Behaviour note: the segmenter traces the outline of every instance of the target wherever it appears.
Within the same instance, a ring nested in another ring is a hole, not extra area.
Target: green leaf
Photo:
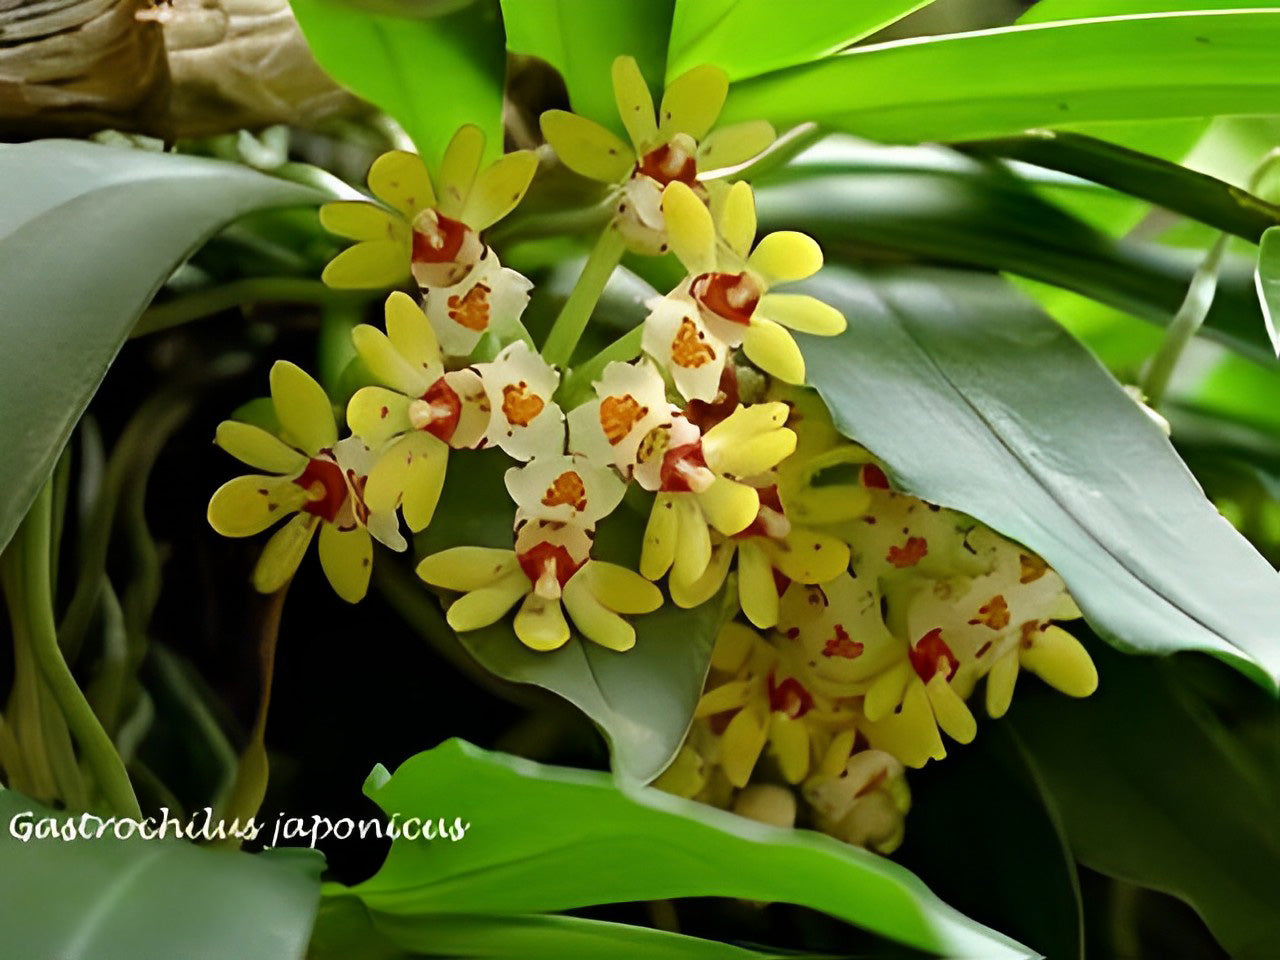
[[[805,152],[793,169],[766,179],[757,190],[762,228],[799,228],[819,239],[831,254],[842,257],[907,258],[1005,271],[1071,290],[1148,321],[1167,325],[1182,303],[1201,253],[1115,240],[1039,197],[1026,180],[943,147],[882,147],[834,137]],[[1253,358],[1272,363],[1275,357],[1264,331],[1253,279],[1254,263],[1235,256],[1226,260],[1203,334]]]
[[[676,0],[668,53],[667,74],[668,80],[706,62],[721,67],[735,81],[826,57],[928,5],[932,0],[809,0],[783,8],[774,0]]]
[[[966,512],[1043,555],[1063,576],[1081,609],[1100,633],[1126,649],[1153,652],[1193,649],[1215,653],[1273,690],[1280,675],[1280,575],[1216,512],[1160,430],[1083,347],[998,278],[940,270],[854,272],[831,269],[811,290],[845,311],[850,329],[838,338],[801,338],[811,382],[823,396],[841,430],[886,460],[898,484],[925,499]]]
[[[1078,22],[1029,25],[894,42],[858,48],[823,61],[745,81],[731,89],[723,122],[763,117],[782,127],[811,120],[877,140],[904,142],[975,139],[1011,135],[1029,128],[1106,121],[1272,112],[1280,79],[1280,11],[1262,10],[1117,17]]]
[[[1280,357],[1280,227],[1273,227],[1266,232],[1261,239],[1258,264],[1255,276],[1257,290],[1265,323],[1266,331],[1277,356]]]
[[[233,956],[241,960],[284,960],[303,956],[319,899],[321,858],[307,850],[260,856],[206,849],[176,840],[115,839],[113,823],[100,838],[93,838],[101,821],[89,814],[85,823],[91,839],[18,839],[9,826],[18,817],[19,831],[48,817],[71,818],[73,830],[81,824],[80,816],[42,809],[17,793],[0,790],[0,818],[6,826],[0,838],[0,926],[5,932],[5,953],[13,957],[67,960],[138,960],[143,957],[167,957],[202,960]]]
[[[961,144],[958,148],[968,153],[1018,160],[1083,178],[1149,202],[1257,244],[1265,231],[1280,224],[1280,208],[1228,183],[1168,161],[1090,137],[1064,132],[1039,131],[1021,136]]]
[[[291,0],[292,8],[316,60],[339,83],[388,114],[406,130],[431,170],[437,169],[449,140],[460,125],[476,124],[486,135],[486,156],[500,152],[503,144],[502,106],[505,65],[501,27],[497,9],[489,4],[476,3],[434,18],[400,17],[357,10],[337,0]]]
[[[515,914],[565,910],[606,903],[700,896],[736,897],[804,905],[906,944],[950,956],[1029,957],[1033,954],[1004,937],[967,919],[942,903],[915,877],[892,861],[814,833],[773,828],[649,788],[620,788],[608,775],[543,766],[453,740],[407,761],[385,782],[376,770],[365,790],[389,815],[461,817],[472,825],[461,841],[424,844],[397,840],[378,874],[350,890],[375,911],[411,917],[440,913]]]
[[[136,320],[172,271],[217,230],[246,213],[263,208],[316,203],[318,192],[224,162],[103,146],[84,142],[50,140],[0,147],[0,330],[4,345],[0,352],[0,438],[5,454],[0,465],[0,548],[7,544]]]
[[[1008,720],[1058,809],[1075,857],[1091,869],[1180,897],[1194,907],[1231,957],[1262,960],[1274,956],[1280,926],[1280,705],[1209,661],[1181,656],[1158,662],[1125,657],[1092,645],[1101,680],[1098,691],[1084,702],[1065,704],[1053,693],[1017,696]]]
[[[617,56],[625,54],[635,57],[652,90],[660,95],[673,0],[502,0],[508,48],[511,52],[539,57],[554,66],[564,78],[573,110],[620,133],[624,131],[617,110],[611,80],[611,65]]]
[[[565,646],[554,652],[535,652],[517,639],[508,618],[488,628],[457,635],[471,656],[492,673],[514,682],[535,684],[563,696],[589,716],[611,744],[614,770],[622,777],[648,783],[664,769],[679,749],[704,683],[715,637],[728,614],[721,599],[716,598],[693,610],[682,610],[669,602],[655,613],[632,618],[637,634],[636,647],[624,653],[609,651],[574,634]],[[512,548],[513,508],[503,483],[503,473],[514,464],[500,452],[454,454],[436,517],[416,545],[420,556],[462,544]],[[645,517],[626,504],[600,524],[592,555],[636,569]]]

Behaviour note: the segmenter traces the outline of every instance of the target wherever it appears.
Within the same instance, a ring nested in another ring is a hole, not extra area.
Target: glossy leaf
[[[1259,260],[1255,276],[1257,291],[1263,314],[1267,334],[1277,355],[1280,356],[1280,227],[1273,227],[1264,234],[1260,243]]]
[[[461,816],[472,825],[462,841],[425,844],[397,840],[379,873],[350,890],[376,912],[412,917],[428,913],[518,914],[565,910],[606,903],[699,896],[735,897],[806,905],[902,943],[952,957],[1029,957],[1034,955],[997,933],[964,918],[936,898],[919,880],[894,862],[814,833],[773,828],[649,788],[620,788],[608,775],[540,765],[452,740],[405,762],[388,780],[385,770],[374,770],[365,791],[387,814]]]
[[[667,75],[669,79],[704,63],[716,64],[727,72],[731,82],[827,57],[927,5],[933,0],[806,0],[783,9],[775,0],[676,0],[668,53]]]
[[[765,118],[782,127],[811,120],[872,139],[900,142],[974,139],[1010,135],[1027,129],[1109,120],[1130,120],[1273,111],[1280,66],[1274,52],[1280,41],[1280,11],[1261,10],[1113,17],[1077,22],[1027,25],[867,46],[812,64],[745,81],[731,90],[724,121]]]
[[[316,61],[340,84],[390,115],[405,129],[432,170],[437,168],[453,132],[462,124],[473,123],[486,134],[486,155],[493,156],[502,150],[502,104],[505,69],[501,25],[495,8],[479,3],[435,17],[401,17],[358,10],[338,0],[291,0],[292,8]]]
[[[548,653],[529,650],[515,637],[509,618],[491,627],[458,635],[462,644],[483,667],[502,678],[547,688],[573,703],[591,718],[611,744],[614,770],[621,776],[641,782],[652,780],[664,769],[676,753],[688,727],[706,675],[715,635],[727,614],[718,598],[692,610],[681,610],[669,602],[653,614],[631,618],[637,633],[635,648],[624,653],[612,652],[574,634],[564,647]],[[476,545],[511,549],[513,509],[501,478],[512,462],[500,453],[466,454],[454,454],[436,517],[417,543],[418,556],[461,545]],[[626,504],[600,524],[593,555],[636,569],[645,519]]]
[[[172,271],[211,235],[241,215],[264,208],[316,203],[318,192],[228,163],[79,142],[50,140],[0,147],[0,336],[4,337],[0,357],[0,443],[5,451],[0,470],[0,548],[8,542],[136,320]]]
[[[68,816],[38,807],[19,794],[0,790],[0,819],[7,826],[0,837],[0,918],[6,956],[66,960],[137,960],[144,957],[180,957],[184,960],[286,960],[303,957],[319,897],[322,858],[304,850],[261,856],[206,849],[178,840],[115,839],[112,826],[98,839],[34,839],[22,843],[8,827],[19,816],[19,829],[47,817]],[[85,825],[92,838],[100,821],[90,815]]]
[[[539,57],[558,69],[564,79],[574,112],[623,133],[611,82],[611,69],[614,58],[624,54],[635,57],[652,90],[660,96],[666,56],[666,38],[670,27],[673,0],[557,0],[501,0],[508,48],[511,52]]]
[[[802,338],[811,382],[824,397],[839,428],[886,460],[897,483],[927,500],[964,511],[1040,553],[1058,570],[1095,629],[1123,648],[1151,652],[1193,649],[1213,652],[1273,690],[1280,674],[1280,575],[1216,512],[1158,427],[1077,342],[997,278],[939,270],[867,272],[829,270],[812,291],[841,308],[850,319],[849,330],[839,338]]]
[[[1093,645],[1101,680],[1098,692],[1082,703],[1065,704],[1055,694],[1020,692],[1008,720],[1056,808],[1075,857],[1091,869],[1180,897],[1193,906],[1232,958],[1263,960],[1274,955],[1280,920],[1280,705],[1214,664],[1184,655],[1160,662],[1122,656]]]

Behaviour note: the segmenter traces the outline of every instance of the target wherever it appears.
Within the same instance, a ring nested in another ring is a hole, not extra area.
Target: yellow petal
[[[832,536],[800,527],[795,527],[780,541],[765,541],[761,547],[767,553],[772,564],[791,580],[803,584],[822,584],[831,581],[849,568],[850,552],[848,545]]]
[[[370,578],[372,559],[372,540],[367,530],[362,527],[356,527],[343,531],[333,524],[323,523],[319,538],[319,555],[322,567],[329,582],[340,598],[350,603],[357,603],[366,595]]]
[[[704,173],[737,166],[757,156],[771,145],[776,138],[774,128],[767,121],[747,121],[711,131],[702,141],[698,153],[698,168]]]
[[[640,563],[640,573],[651,581],[662,577],[672,565],[675,555],[678,532],[678,525],[675,496],[668,494],[659,494],[655,499],[645,530]]]
[[[949,736],[961,743],[971,743],[977,732],[976,721],[965,702],[948,682],[944,673],[936,673],[932,679],[925,685],[927,694],[939,727]]]
[[[275,435],[257,426],[233,420],[221,422],[216,430],[215,441],[219,447],[249,466],[276,474],[291,474],[302,470],[306,465],[308,458],[283,442]]]
[[[691,798],[702,790],[707,781],[705,762],[696,750],[684,743],[672,762],[652,784],[655,788],[677,796]]]
[[[776,626],[779,614],[778,595],[769,559],[760,545],[750,540],[741,542],[738,552],[739,597],[743,613],[754,625],[763,629]]]
[[[439,345],[431,325],[419,303],[402,291],[391,293],[384,305],[384,314],[387,336],[397,352],[403,359],[423,373],[429,382],[433,382],[444,373]]]
[[[323,388],[301,368],[287,361],[276,361],[270,372],[271,396],[275,413],[285,435],[307,453],[313,455],[323,449],[332,447],[337,439],[337,431],[331,403]]]
[[[946,753],[924,684],[913,676],[913,682],[908,684],[900,711],[891,713],[879,722],[866,724],[865,732],[872,747],[890,753],[905,765],[917,768],[922,767],[931,759],[944,759]]]
[[[717,477],[708,489],[696,495],[707,522],[723,535],[730,536],[743,530],[755,519],[759,511],[759,497],[756,489],[735,481]],[[685,547],[682,541],[681,550]]]
[[[358,324],[351,331],[352,342],[361,359],[377,382],[402,394],[413,397],[421,396],[431,384],[426,373],[402,357],[385,334],[369,324]]]
[[[909,662],[905,660],[880,674],[871,684],[864,699],[863,709],[868,721],[877,722],[890,714],[903,700],[904,694],[912,675],[912,668]]]
[[[628,56],[620,56],[612,63],[612,80],[618,112],[635,148],[636,154],[640,154],[655,145],[657,138],[657,126],[652,95],[635,59]]]
[[[547,600],[534,593],[528,593],[515,617],[514,628],[518,638],[528,647],[537,651],[550,651],[563,646],[570,638],[570,631],[559,600]]]
[[[652,583],[635,572],[619,565],[606,562],[593,560],[588,563],[575,579],[581,576],[594,595],[610,609],[623,614],[647,614],[661,607],[663,600],[661,591]]]
[[[995,661],[987,676],[985,695],[987,714],[994,719],[1004,716],[1010,706],[1020,666],[1017,649],[1008,652]]]
[[[545,139],[553,148],[564,165],[581,176],[607,183],[621,182],[628,177],[635,162],[635,154],[620,138],[595,122],[563,110],[548,110],[541,115],[541,128]]]
[[[620,652],[631,649],[635,643],[635,632],[633,627],[615,612],[607,608],[593,593],[586,580],[579,574],[569,579],[564,588],[563,601],[569,616],[583,637],[605,648]],[[656,591],[651,583],[643,581],[646,586]]]
[[[368,184],[374,195],[403,215],[410,223],[421,210],[435,206],[436,200],[429,173],[419,155],[405,151],[395,150],[382,155],[373,162],[368,175]]]
[[[215,491],[209,503],[207,517],[211,527],[223,537],[244,537],[256,535],[291,513],[296,512],[307,500],[307,493],[291,480],[277,476],[247,475],[232,479]]]
[[[524,196],[538,167],[537,155],[532,150],[518,150],[503,156],[483,170],[477,177],[468,197],[460,219],[475,230],[483,230],[505,217],[516,207]]]
[[[322,226],[331,233],[347,239],[360,241],[397,240],[403,235],[405,226],[403,221],[397,221],[391,213],[376,204],[364,201],[336,201],[320,206],[319,215]]]
[[[1046,630],[1035,634],[1032,646],[1020,653],[1021,665],[1064,694],[1075,697],[1089,696],[1097,689],[1098,679],[1096,668],[1084,646],[1068,632],[1051,624]]]
[[[485,136],[478,126],[467,124],[458,129],[445,150],[437,182],[437,206],[442,214],[459,220],[478,173],[485,145]]]
[[[662,199],[662,209],[671,248],[690,275],[697,275],[713,270],[716,264],[715,255],[716,232],[710,211],[689,186],[679,181],[674,181],[664,189]]]
[[[725,775],[735,787],[744,787],[749,779],[767,739],[767,718],[762,711],[748,707],[741,710],[731,719],[724,732],[721,743],[722,757],[721,762]]]
[[[710,535],[701,509],[692,495],[680,494],[676,502],[677,534],[678,546],[672,566],[671,576],[687,584],[695,581],[706,571],[711,559]]]
[[[378,447],[393,437],[414,430],[408,415],[411,400],[401,393],[381,387],[363,387],[354,394],[348,404],[346,415],[348,425],[353,433],[373,447]]]
[[[748,259],[748,266],[762,276],[769,286],[807,278],[818,272],[823,263],[822,251],[817,242],[807,235],[792,231],[778,231],[764,236]]]
[[[757,228],[757,219],[754,195],[750,185],[744,181],[737,181],[725,192],[719,211],[718,223],[721,236],[730,249],[740,257],[746,258],[754,241]]]
[[[785,403],[771,402],[742,407],[705,433],[703,440],[703,454],[711,470],[733,477],[751,477],[774,468],[795,450],[797,439],[793,431],[782,426],[791,412]]]
[[[718,670],[736,673],[745,663],[747,658],[760,642],[759,635],[746,625],[731,620],[722,628],[716,639],[711,658],[712,667]]]
[[[812,296],[801,294],[789,294],[769,293],[761,299],[757,313],[794,330],[815,335],[829,336],[841,334],[847,327],[845,316],[837,309]]]
[[[407,239],[403,242],[390,240],[361,242],[339,253],[325,268],[322,274],[322,281],[328,286],[335,289],[376,289],[400,285],[410,277],[410,245]]]
[[[747,680],[734,680],[709,690],[700,697],[694,712],[694,717],[704,717],[744,707],[752,698],[757,688],[756,682]]]
[[[515,553],[511,550],[470,546],[462,546],[445,550],[425,557],[417,567],[417,575],[428,584],[446,589],[465,592],[473,591],[493,584],[520,569]]]
[[[688,584],[673,575],[668,584],[672,600],[679,607],[689,609],[699,606],[717,593],[726,580],[732,560],[736,552],[736,544],[729,539],[713,547],[710,561],[702,575]]]
[[[322,522],[312,514],[301,513],[296,515],[270,538],[264,548],[253,573],[253,585],[261,593],[273,593],[283,587],[296,571],[317,527]]]
[[[819,769],[814,772],[816,776],[831,778],[839,777],[845,769],[856,744],[857,733],[856,729],[842,731],[833,738],[823,754]]]
[[[798,385],[804,382],[805,368],[803,356],[794,340],[785,328],[761,316],[757,315],[753,318],[744,338],[743,349],[749,359],[762,369],[785,382]]]
[[[365,503],[373,511],[392,510],[399,504],[408,528],[415,534],[426,528],[432,520],[442,489],[448,461],[449,447],[434,436],[421,432],[408,434],[387,449],[370,472],[364,492]]]
[[[724,70],[712,65],[703,65],[690,70],[671,81],[666,87],[659,111],[659,130],[666,139],[677,133],[684,133],[700,141],[713,126],[723,107],[728,88],[728,77]]]
[[[771,719],[769,739],[781,773],[788,783],[798,784],[808,775],[810,764],[810,743],[808,729],[803,720],[792,718],[781,712],[773,712]]]
[[[522,571],[518,569],[492,583],[466,593],[450,606],[446,620],[455,631],[464,632],[489,626],[501,619],[530,589],[530,583]]]

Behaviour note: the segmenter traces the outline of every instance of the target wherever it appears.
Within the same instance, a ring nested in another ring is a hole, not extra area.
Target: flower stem
[[[564,380],[558,393],[564,407],[573,408],[592,389],[592,385],[602,374],[605,367],[612,362],[627,362],[640,355],[642,347],[643,325],[638,325],[593,356],[574,368]]]
[[[246,304],[258,302],[284,302],[313,304],[352,303],[371,298],[371,293],[333,290],[318,280],[293,277],[256,277],[238,280],[177,296],[161,304],[150,307],[140,317],[131,334],[135,338],[164,330]]]
[[[575,286],[556,319],[541,352],[548,363],[564,367],[568,364],[594,309],[625,249],[624,242],[618,231],[606,226],[591,252]]]
[[[20,530],[22,546],[31,653],[42,676],[80,747],[83,758],[108,804],[118,815],[141,818],[141,811],[121,758],[73,677],[59,647],[53,611],[50,578],[50,536],[52,513],[52,489],[46,482]]]

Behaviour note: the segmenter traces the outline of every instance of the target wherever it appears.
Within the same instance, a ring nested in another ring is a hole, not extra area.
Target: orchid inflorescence
[[[291,516],[270,538],[254,570],[255,587],[269,593],[289,582],[317,530],[322,568],[339,597],[355,603],[368,591],[375,539],[394,550],[407,550],[400,521],[415,535],[431,526],[455,452],[498,448],[515,462],[504,476],[515,518],[510,547],[458,545],[420,560],[418,577],[451,596],[447,620],[460,633],[496,624],[514,610],[513,633],[531,650],[554,652],[573,635],[620,653],[637,643],[632,617],[656,611],[665,601],[693,609],[730,590],[740,612],[718,635],[707,683],[686,742],[658,786],[779,823],[797,821],[797,790],[809,823],[848,841],[888,851],[896,844],[907,802],[903,770],[946,755],[942,736],[968,743],[977,728],[966,701],[984,676],[987,712],[1002,715],[1023,667],[1072,696],[1089,694],[1097,680],[1088,654],[1053,621],[1079,616],[1060,578],[1039,558],[974,521],[892,489],[885,471],[865,449],[839,435],[819,397],[805,387],[805,360],[790,330],[830,337],[846,329],[840,310],[785,285],[813,276],[824,262],[820,246],[804,234],[780,230],[757,239],[755,196],[732,172],[770,146],[774,131],[762,121],[712,130],[728,89],[722,70],[700,66],[669,84],[657,111],[635,61],[622,56],[612,66],[619,115],[631,142],[582,117],[554,109],[543,116],[543,135],[565,168],[611,185],[606,237],[638,255],[677,257],[685,277],[665,295],[652,298],[631,358],[600,364],[586,390],[566,391],[573,343],[538,352],[521,321],[534,284],[500,262],[482,233],[518,206],[538,169],[538,154],[520,149],[484,166],[485,136],[472,125],[458,129],[436,170],[409,152],[393,151],[373,162],[367,182],[375,200],[327,203],[319,216],[329,230],[356,242],[330,262],[322,278],[332,287],[378,289],[414,283],[418,297],[396,290],[385,301],[383,327],[360,324],[351,336],[370,381],[345,406],[350,436],[340,441],[330,398],[302,369],[281,360],[271,369],[271,423],[223,422],[216,443],[260,473],[230,480],[213,495],[208,518],[219,534],[252,536]],[[596,527],[625,501],[649,511],[636,570],[594,556]]]

